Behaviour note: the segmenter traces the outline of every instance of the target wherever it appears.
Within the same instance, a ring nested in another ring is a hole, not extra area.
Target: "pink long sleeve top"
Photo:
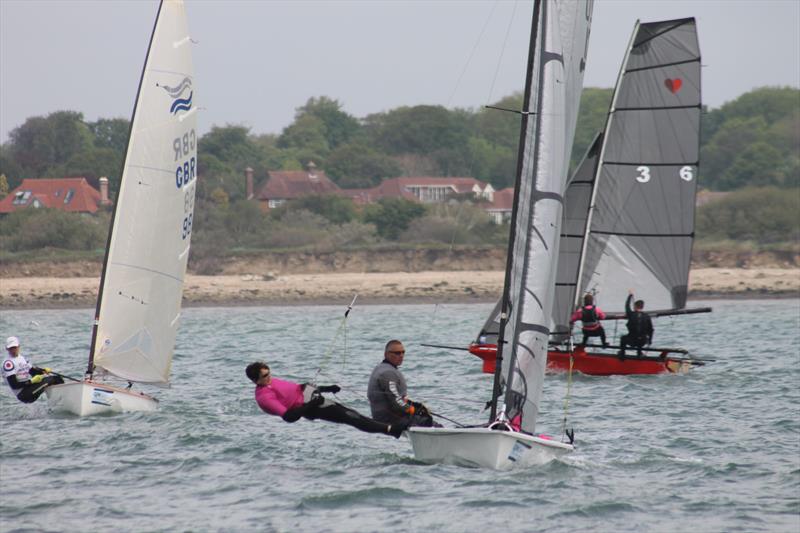
[[[260,408],[264,411],[273,415],[282,416],[288,410],[292,408],[302,406],[304,402],[303,392],[301,385],[291,382],[278,379],[273,377],[269,385],[263,386],[256,386],[255,393],[255,398]]]

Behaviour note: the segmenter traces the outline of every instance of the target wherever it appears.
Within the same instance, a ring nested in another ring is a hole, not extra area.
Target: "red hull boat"
[[[570,370],[570,364],[573,370],[588,375],[606,376],[615,375],[653,374],[668,373],[687,373],[692,366],[703,365],[702,361],[694,361],[685,357],[677,357],[668,355],[676,352],[670,349],[656,350],[660,355],[654,356],[644,356],[627,355],[623,359],[614,354],[595,352],[587,352],[583,346],[576,346],[573,351],[571,359],[569,351],[555,348],[548,351],[547,370],[551,372],[565,372]],[[472,343],[469,347],[469,352],[483,360],[482,370],[485,373],[494,373],[497,345]]]

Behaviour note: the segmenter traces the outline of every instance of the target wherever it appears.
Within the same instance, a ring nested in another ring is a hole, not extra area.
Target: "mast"
[[[153,42],[163,6],[163,0],[160,0],[147,51],[141,72],[134,105],[129,126],[128,143],[120,171],[120,180],[117,197],[114,206],[110,223],[97,298],[95,314],[93,324],[89,358],[86,373],[90,379],[94,371],[95,347],[98,331],[101,306],[107,271],[113,232],[119,205],[120,193],[122,189],[122,179],[125,175],[125,170],[130,152],[130,144],[137,110],[142,90],[142,86]]]
[[[524,155],[524,148],[526,144],[528,118],[530,114],[529,105],[532,86],[533,64],[535,60],[538,29],[542,0],[534,0],[534,6],[532,18],[532,25],[523,104],[517,166],[515,184],[506,267],[503,294],[501,301],[500,326],[498,334],[495,369],[489,423],[493,422],[496,418],[497,412],[497,400],[500,394],[500,382],[501,378],[505,330],[508,319],[511,275],[513,266],[513,252],[516,234],[516,220],[518,214]]]
[[[589,206],[579,261],[578,275],[576,281],[576,287],[573,304],[574,310],[579,304],[583,295],[581,284],[583,279],[584,261],[590,233],[593,214],[595,209],[596,199],[601,171],[602,172],[604,156],[608,138],[607,134],[613,118],[622,78],[623,78],[628,60],[634,41],[639,29],[640,21],[637,19],[627,47],[625,56],[621,64],[606,122],[603,132],[602,145],[595,171],[593,188]]]

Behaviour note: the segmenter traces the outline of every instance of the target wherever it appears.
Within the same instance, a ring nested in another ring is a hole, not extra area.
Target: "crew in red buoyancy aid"
[[[581,319],[583,338],[581,344],[586,346],[587,338],[600,336],[603,348],[608,347],[605,332],[599,320],[605,319],[605,313],[598,307],[593,304],[593,297],[590,293],[584,296],[584,305],[576,310],[573,314],[570,320],[570,325]]]

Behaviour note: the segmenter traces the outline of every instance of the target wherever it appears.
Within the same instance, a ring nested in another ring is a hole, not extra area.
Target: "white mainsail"
[[[168,383],[176,335],[179,323],[183,283],[186,270],[191,235],[197,167],[196,98],[189,33],[183,0],[163,0],[155,24],[134,110],[125,162],[111,230],[101,284],[89,371],[102,370],[129,381],[162,384]]]
[[[579,103],[593,0],[537,0],[534,5],[513,213],[498,345],[498,355],[503,355],[503,338],[508,339],[509,354],[495,372],[491,419],[487,427],[446,429],[413,427],[408,430],[416,458],[422,461],[464,464],[500,469],[543,463],[572,451],[572,445],[546,437],[533,435],[545,368],[564,194]],[[504,408],[497,412],[501,375],[505,376],[506,399]]]
[[[497,349],[510,352],[503,357],[502,374],[505,378],[505,414],[515,426],[532,433],[535,428],[547,357],[563,206],[583,78],[593,2],[551,1],[537,3],[540,13],[534,33],[538,42],[534,44],[526,97],[516,191],[515,214],[512,221],[511,264],[503,300],[508,319],[501,330],[501,338]]]
[[[643,299],[651,310],[682,309],[686,303],[691,252],[694,235],[694,216],[698,165],[701,109],[701,64],[695,19],[687,18],[641,24],[637,22],[623,62],[609,112],[595,182],[574,305],[585,292],[594,292],[601,307],[605,312],[622,313],[628,289],[633,289],[637,298]]]

